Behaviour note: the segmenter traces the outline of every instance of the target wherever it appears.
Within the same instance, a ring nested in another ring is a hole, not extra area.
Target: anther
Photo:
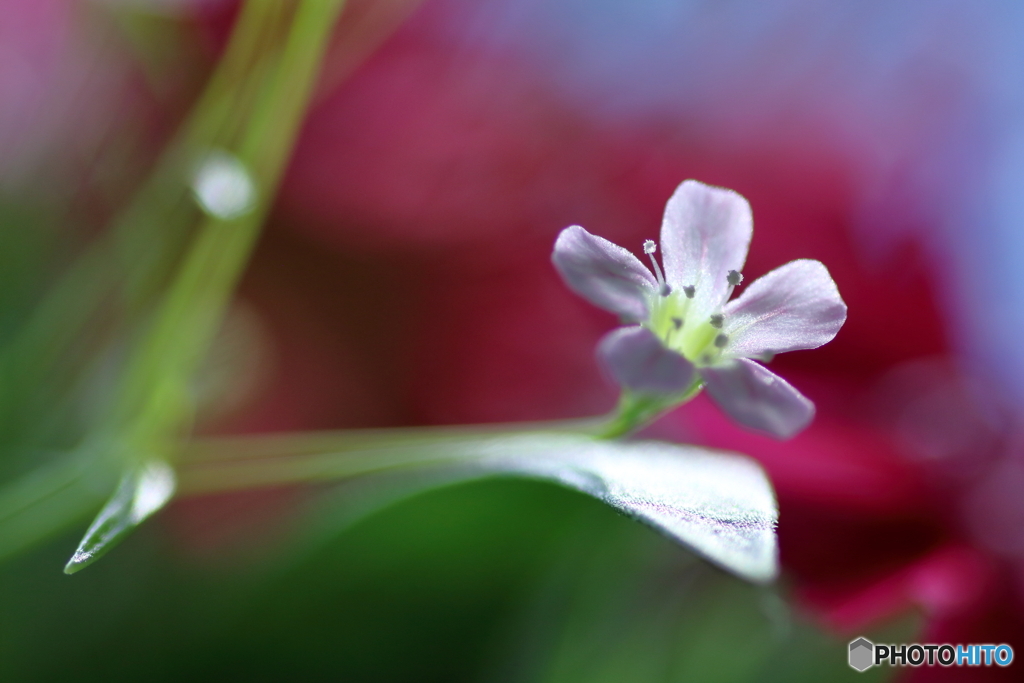
[[[711,326],[717,329],[721,329],[723,325],[724,321],[724,316],[721,314],[713,314],[710,318],[710,322]]]
[[[669,295],[672,291],[671,287],[667,284],[660,266],[653,254],[657,251],[657,244],[652,240],[646,240],[643,245],[644,254],[648,254],[660,286],[659,291],[660,295],[664,297]]]
[[[728,335],[720,333],[715,337],[714,341],[714,345],[718,348],[724,348],[728,342],[729,338]]]
[[[681,329],[683,325],[683,319],[679,317],[673,317],[671,320],[675,330]]]
[[[688,299],[693,299],[695,295],[695,286],[693,285],[683,286],[683,291],[685,295]]]
[[[727,275],[727,279],[728,285],[733,287],[737,286],[742,283],[743,277],[741,273],[735,270],[730,270]]]

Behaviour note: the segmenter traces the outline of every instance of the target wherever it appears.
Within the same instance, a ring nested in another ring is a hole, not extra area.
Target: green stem
[[[199,213],[183,180],[204,150],[227,145],[237,137],[252,103],[266,79],[267,62],[277,58],[272,49],[287,5],[275,0],[254,0],[244,3],[223,56],[198,101],[142,186],[108,231],[91,246],[54,285],[13,339],[0,350],[0,406],[8,423],[22,431],[39,423],[31,418],[43,405],[56,414],[54,406],[62,404],[93,366],[84,359],[101,355],[116,337],[136,328],[161,289],[165,288]]]
[[[335,480],[392,470],[469,463],[488,458],[495,448],[510,437],[559,434],[592,435],[598,426],[598,422],[588,420],[465,427],[406,428],[254,437],[240,437],[200,440],[186,447],[178,458],[179,492],[184,495],[194,495],[249,488]]]
[[[534,434],[575,434],[610,440],[626,436],[694,397],[703,386],[699,379],[685,393],[671,397],[653,397],[624,392],[612,418],[512,424],[367,430],[202,439],[189,443],[178,456],[181,493],[188,495],[255,487],[340,479],[394,469],[469,462],[486,455],[489,444],[511,435]]]
[[[680,406],[695,397],[704,385],[698,377],[684,393],[668,397],[637,394],[623,389],[618,406],[598,434],[598,438],[607,439],[614,439],[626,436],[649,424],[664,414]]]
[[[247,100],[242,93],[253,89],[252,64],[261,58],[259,49],[278,20],[277,16],[283,7],[281,3],[261,0],[244,4],[223,57],[189,116],[131,203],[115,221],[112,230],[89,249],[68,271],[36,309],[32,318],[0,356],[3,360],[12,357],[22,360],[40,351],[40,343],[45,341],[46,359],[53,358],[74,342],[96,307],[104,302],[116,287],[122,287],[128,300],[139,298],[144,292],[140,281],[158,269],[153,259],[166,263],[169,254],[178,253],[167,246],[181,233],[181,220],[169,220],[186,203],[193,218],[195,213],[182,180],[185,168],[194,160],[196,150],[218,145],[218,140],[230,131],[231,111]],[[116,251],[122,253],[124,273],[111,273],[110,255]]]
[[[570,433],[584,435],[596,435],[603,425],[602,419],[585,419],[494,424],[364,429],[298,433],[264,434],[249,436],[207,437],[194,440],[183,446],[178,459],[185,466],[237,460],[269,458],[282,458],[342,450],[439,443],[468,439],[488,438],[505,435],[527,433]]]
[[[187,430],[192,415],[188,387],[217,330],[224,311],[256,241],[310,97],[319,64],[334,21],[343,4],[342,0],[306,0],[298,6],[277,63],[266,73],[265,83],[255,102],[241,138],[233,150],[251,174],[259,193],[255,207],[248,214],[232,219],[206,217],[159,310],[156,319],[129,366],[119,405],[110,428],[115,433],[128,430],[130,450],[142,459]]]
[[[206,351],[256,239],[306,109],[326,42],[344,0],[304,0],[298,5],[271,0],[248,0],[243,6],[227,48],[203,95],[144,186],[110,231],[55,288],[19,337],[0,353],[0,379],[24,378],[27,369],[53,372],[50,366],[76,348],[81,336],[120,287],[130,328],[132,313],[143,314],[177,262],[181,262],[148,328],[131,352],[112,415],[76,449],[0,488],[0,558],[67,526],[97,506],[116,483],[119,470],[133,460],[169,452],[169,438],[187,430],[190,415],[186,387]],[[199,213],[185,182],[199,155],[215,147],[231,149],[247,163],[261,192],[255,211],[232,222],[205,217],[184,259],[178,245],[196,224]],[[291,19],[282,32],[282,18]],[[74,381],[56,373],[63,383]]]

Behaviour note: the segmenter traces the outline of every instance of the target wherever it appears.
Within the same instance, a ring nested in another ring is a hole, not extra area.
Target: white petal
[[[816,348],[832,340],[846,320],[847,308],[825,266],[817,260],[797,260],[781,266],[753,282],[740,297],[729,303],[724,310],[725,324],[723,330],[729,337],[729,344],[725,351],[729,357],[758,357],[801,349]]]
[[[700,369],[700,373],[706,383],[706,389],[715,402],[734,420],[747,427],[780,438],[790,438],[807,427],[813,418],[815,410],[813,403],[784,380],[759,364],[743,358],[726,361],[721,364]]]
[[[692,284],[696,289],[694,300],[695,312],[702,317],[717,311],[725,302],[729,292],[727,278],[730,270],[741,271],[745,261],[752,233],[752,216],[749,204],[741,195],[730,190],[709,186],[694,180],[687,180],[680,185],[667,203],[661,231],[661,245],[667,282],[676,290]]]
[[[631,322],[645,321],[648,314],[647,302],[649,295],[657,288],[657,281],[647,268],[629,251],[605,239],[592,235],[580,226],[572,226],[562,230],[555,243],[552,260],[568,287],[595,305],[618,315]]]

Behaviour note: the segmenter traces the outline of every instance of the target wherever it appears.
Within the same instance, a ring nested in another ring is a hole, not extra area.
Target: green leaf
[[[823,681],[880,681],[892,678],[896,670],[881,666],[860,674],[847,665],[847,638],[827,633],[794,609],[774,587],[754,586],[665,551],[663,547],[625,529],[608,528],[596,539],[591,519],[580,525],[580,536],[590,536],[587,543],[566,543],[562,555],[525,595],[496,652],[493,679],[517,683],[658,683],[699,681],[703,683],[797,683]],[[903,622],[879,642],[912,642],[912,624]]]
[[[199,493],[313,481],[340,480],[362,475],[401,470],[446,471],[455,478],[474,478],[504,474],[548,480],[590,495],[653,527],[725,569],[753,582],[771,581],[778,574],[776,534],[777,508],[771,485],[759,465],[744,456],[696,447],[649,441],[621,442],[562,432],[516,432],[476,434],[435,432],[394,430],[378,432],[352,432],[336,435],[237,439],[201,444],[182,462],[182,493]],[[439,480],[425,477],[421,491],[437,485]]]
[[[594,497],[655,528],[727,570],[751,581],[762,582],[773,580],[778,572],[775,528],[778,514],[773,492],[765,473],[753,460],[740,455],[654,441],[614,442],[578,436],[524,435],[504,440],[481,464],[499,471],[550,480]]]
[[[72,574],[91,564],[108,551],[145,519],[158,510],[171,498],[176,487],[176,479],[173,469],[163,461],[151,460],[125,473],[114,493],[90,526],[75,552],[64,568],[65,574]]]

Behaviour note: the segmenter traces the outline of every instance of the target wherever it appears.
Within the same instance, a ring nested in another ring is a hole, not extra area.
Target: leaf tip
[[[79,571],[92,562],[95,558],[95,554],[85,551],[77,550],[64,567],[63,572],[67,575],[71,575]]]

